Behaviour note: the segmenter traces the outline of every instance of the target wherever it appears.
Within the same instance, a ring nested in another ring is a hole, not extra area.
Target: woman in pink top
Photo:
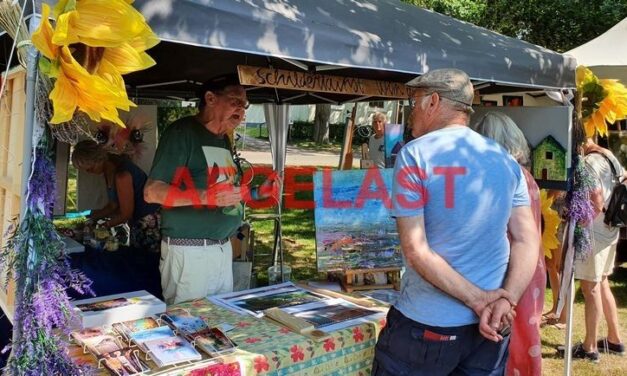
[[[544,301],[544,292],[546,284],[546,271],[544,263],[544,253],[541,247],[536,250],[529,250],[538,254],[538,262],[535,272],[529,285],[520,299],[516,308],[516,317],[513,324],[509,347],[509,356],[506,369],[506,374],[519,376],[536,375],[542,375],[540,324]],[[532,209],[539,231],[541,227],[541,207],[539,189],[533,177],[524,166],[528,165],[530,152],[525,138],[522,132],[510,118],[503,113],[495,112],[488,112],[475,127],[479,133],[496,141],[507,150],[518,162],[521,166],[526,179]]]

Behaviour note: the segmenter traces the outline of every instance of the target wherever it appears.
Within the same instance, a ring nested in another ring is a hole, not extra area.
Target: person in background
[[[103,224],[107,229],[127,222],[130,229],[130,245],[134,248],[154,252],[159,252],[161,237],[159,227],[160,222],[159,205],[145,203],[143,192],[147,177],[141,169],[125,156],[108,153],[101,145],[90,139],[76,143],[72,156],[72,163],[79,170],[98,175],[102,175],[105,179],[108,202],[104,207],[91,211],[90,221],[94,222],[100,219],[110,218]]]
[[[610,150],[600,147],[589,137],[584,145],[584,164],[595,182],[595,186],[590,197],[595,215],[592,228],[592,254],[585,260],[575,259],[575,278],[581,280],[581,288],[584,298],[586,332],[584,342],[573,345],[572,352],[574,358],[586,359],[595,363],[599,363],[599,351],[621,355],[625,354],[625,347],[621,340],[616,302],[609,285],[608,277],[613,271],[619,234],[618,228],[611,228],[604,224],[604,208],[608,204],[615,182],[610,163],[614,166],[616,173],[620,176],[624,176],[624,171],[620,163]],[[605,318],[608,328],[608,336],[598,340],[598,326],[602,314]]]
[[[556,210],[562,220],[558,228],[557,237],[560,243],[556,248],[550,250],[551,257],[545,256],[545,263],[547,271],[549,283],[552,292],[553,302],[552,307],[547,313],[543,314],[541,325],[552,325],[560,330],[566,328],[566,320],[567,310],[564,308],[558,318],[556,314],[557,310],[561,276],[562,246],[563,234],[565,227],[565,223],[564,219],[566,214],[565,200],[566,192],[555,190],[548,190],[548,196],[554,198],[552,209]]]
[[[372,118],[372,126],[374,134],[368,139],[368,153],[369,159],[373,161],[375,167],[380,168],[385,168],[385,158],[384,139],[385,125],[387,122],[387,116],[381,112],[375,112]]]
[[[159,141],[149,178],[144,191],[145,201],[163,205],[161,259],[160,263],[161,283],[166,303],[170,304],[233,291],[232,248],[229,238],[234,235],[242,224],[243,208],[241,201],[247,198],[260,199],[269,197],[276,192],[280,182],[276,175],[272,175],[259,187],[251,189],[240,185],[241,175],[228,137],[243,120],[249,104],[244,88],[240,84],[237,76],[231,74],[213,78],[204,83],[199,92],[200,101],[198,114],[177,120],[166,128]]]
[[[544,263],[544,252],[541,244],[536,250],[530,249],[526,251],[536,253],[536,267],[532,279],[518,302],[509,345],[509,356],[506,368],[506,375],[542,375],[541,343],[540,324],[544,302],[544,292],[546,284],[546,271]],[[530,152],[526,138],[514,121],[505,114],[498,112],[487,112],[476,126],[476,131],[484,136],[496,141],[512,155],[521,166],[525,178],[534,218],[538,233],[538,244],[540,244],[541,212],[540,194],[539,189],[532,175],[527,169],[530,163]]]
[[[467,74],[453,68],[432,70],[406,84],[415,89],[410,98],[412,135],[416,138],[403,147],[397,157],[394,171],[392,215],[396,218],[401,247],[407,268],[402,278],[400,298],[388,313],[386,325],[378,338],[372,372],[373,376],[404,375],[425,375],[433,376],[454,374],[497,375],[504,372],[508,352],[509,330],[516,305],[530,281],[537,265],[538,252],[529,252],[540,248],[538,231],[530,206],[525,178],[521,168],[511,155],[494,141],[480,135],[468,127],[474,95],[473,87]]]

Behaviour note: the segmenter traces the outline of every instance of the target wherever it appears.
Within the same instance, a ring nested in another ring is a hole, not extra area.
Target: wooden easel
[[[339,170],[343,170],[352,169],[353,159],[352,142],[357,105],[356,102],[351,113],[351,116],[346,126],[345,131],[339,165]]]
[[[400,290],[400,267],[390,267],[388,268],[358,269],[350,270],[344,270],[343,273],[344,274],[341,280],[341,285],[346,292],[350,292],[363,290],[384,289],[391,289]],[[388,283],[384,284],[355,284],[355,276],[362,276],[362,280],[366,274],[373,273],[378,273],[380,272],[386,273]]]

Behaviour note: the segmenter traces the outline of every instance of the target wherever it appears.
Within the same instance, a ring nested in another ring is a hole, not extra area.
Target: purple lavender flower
[[[32,173],[28,184],[25,216],[8,238],[6,246],[0,252],[0,269],[7,270],[7,278],[13,278],[16,283],[16,303],[14,315],[14,331],[11,356],[7,369],[10,374],[21,375],[74,375],[85,374],[85,369],[74,364],[67,354],[67,343],[59,333],[69,333],[71,321],[75,318],[65,289],[70,288],[82,293],[93,293],[90,288],[91,282],[83,274],[71,269],[65,253],[64,245],[54,227],[51,218],[55,192],[55,179],[54,166],[45,148],[46,142],[44,138],[43,145],[35,150]]]

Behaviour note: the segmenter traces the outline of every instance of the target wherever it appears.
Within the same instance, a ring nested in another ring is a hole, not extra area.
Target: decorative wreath
[[[150,127],[150,120],[141,113],[128,119],[123,128],[115,123],[106,121],[99,123],[97,129],[94,133],[94,138],[104,149],[113,154],[123,154],[135,158],[139,157],[142,151],[144,134]]]

